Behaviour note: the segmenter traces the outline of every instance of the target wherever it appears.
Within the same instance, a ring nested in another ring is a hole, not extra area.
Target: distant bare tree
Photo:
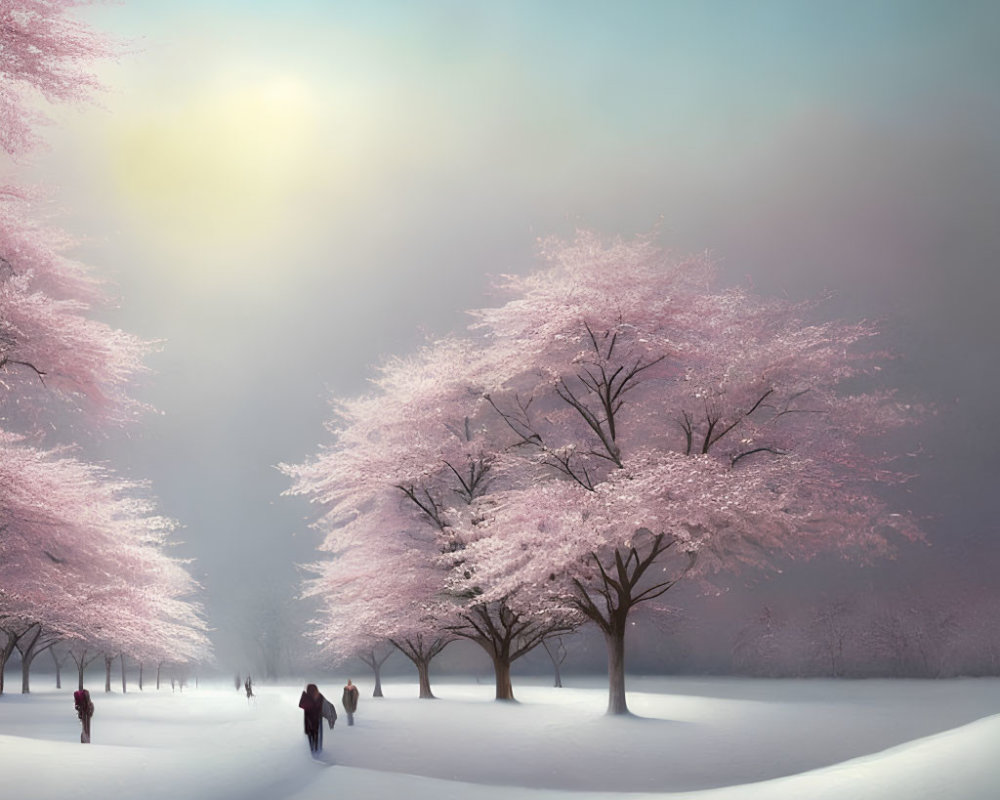
[[[388,643],[384,643],[372,647],[359,653],[358,658],[371,668],[374,674],[375,684],[372,697],[383,697],[381,681],[381,668],[385,661],[391,656],[395,649]]]
[[[856,628],[857,620],[856,606],[848,600],[823,598],[820,603],[813,611],[808,622],[809,636],[812,651],[823,673],[833,677],[840,677],[844,674],[845,664],[845,650]]]
[[[554,687],[561,688],[562,684],[560,667],[566,657],[567,654],[562,635],[543,639],[542,644],[548,655],[553,665],[554,673]]]

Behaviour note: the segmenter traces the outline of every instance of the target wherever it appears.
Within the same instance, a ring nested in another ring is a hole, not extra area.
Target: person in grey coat
[[[359,694],[358,689],[349,678],[343,690],[342,697],[342,704],[346,712],[349,726],[354,725],[354,714],[357,709]]]

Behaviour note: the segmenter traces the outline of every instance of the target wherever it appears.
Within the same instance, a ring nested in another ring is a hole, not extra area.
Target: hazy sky
[[[123,302],[111,321],[163,344],[143,393],[162,413],[102,450],[124,472],[152,480],[165,512],[184,523],[182,553],[194,557],[224,662],[237,659],[230,642],[263,596],[286,597],[318,539],[307,528],[309,507],[278,495],[288,484],[272,465],[307,458],[323,440],[329,393],[356,394],[382,356],[411,351],[425,333],[458,329],[465,309],[486,304],[490,274],[531,269],[536,237],[587,228],[625,236],[659,227],[664,245],[679,252],[711,250],[728,278],[799,298],[830,288],[836,314],[884,319],[889,341],[906,356],[893,377],[916,397],[941,407],[924,432],[914,506],[929,515],[933,556],[916,556],[900,569],[961,570],[992,581],[1000,562],[993,498],[996,489],[1000,255],[1000,5],[992,2],[619,2],[254,2],[131,0],[86,11],[87,20],[127,42],[127,54],[100,69],[109,89],[98,108],[57,111],[48,151],[28,171],[56,187],[66,227],[89,238],[80,255],[115,280]]]

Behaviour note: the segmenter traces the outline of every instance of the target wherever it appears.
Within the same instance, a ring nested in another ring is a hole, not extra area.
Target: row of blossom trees
[[[110,690],[110,659],[129,656],[144,662],[187,662],[207,658],[210,649],[199,608],[191,599],[196,587],[183,562],[165,552],[166,538],[174,524],[157,513],[145,486],[119,478],[105,466],[85,461],[77,444],[104,426],[132,423],[143,409],[128,393],[150,345],[91,317],[92,309],[106,301],[104,287],[88,268],[64,255],[71,241],[40,220],[33,191],[6,185],[0,189],[0,693],[6,663],[16,648],[22,663],[22,691],[29,691],[29,669],[37,656],[57,643],[71,654],[78,668],[81,689],[86,665],[103,654],[107,667],[106,689]],[[17,162],[39,144],[40,101],[76,101],[86,98],[98,84],[86,67],[90,59],[110,53],[108,42],[67,15],[75,0],[4,0],[0,5],[0,147]]]
[[[330,655],[342,658],[391,640],[419,664],[456,635],[479,643],[494,661],[498,698],[511,698],[510,663],[547,638],[589,622],[602,630],[608,650],[609,714],[626,713],[624,641],[634,611],[652,607],[681,577],[709,581],[728,570],[773,567],[772,554],[803,559],[827,550],[869,559],[889,553],[894,541],[919,539],[921,534],[910,515],[889,509],[884,489],[905,480],[879,442],[881,433],[914,419],[914,410],[874,384],[886,355],[873,346],[873,324],[817,320],[817,305],[763,298],[743,289],[720,288],[712,265],[704,258],[673,260],[646,237],[628,242],[582,233],[573,242],[544,242],[545,267],[531,275],[502,278],[507,303],[475,312],[469,335],[433,341],[412,357],[392,360],[379,371],[370,394],[336,402],[331,442],[305,464],[283,466],[294,481],[289,493],[305,495],[323,507],[318,523],[329,558],[317,562],[305,593],[321,598],[324,610],[314,630]]]

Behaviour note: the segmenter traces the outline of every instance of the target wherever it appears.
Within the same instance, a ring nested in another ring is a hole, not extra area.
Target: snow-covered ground
[[[354,676],[362,691],[356,725],[348,728],[343,711],[334,731],[326,731],[323,761],[310,758],[297,705],[302,685],[260,686],[252,703],[230,685],[203,685],[179,693],[131,690],[126,694],[92,691],[96,708],[90,745],[81,745],[70,690],[37,689],[30,695],[8,694],[0,697],[0,785],[4,797],[93,799],[302,800],[401,798],[405,800],[497,800],[514,797],[530,800],[593,800],[623,796],[684,800],[994,800],[1000,796],[1000,678],[933,681],[756,680],[719,678],[630,678],[632,718],[605,717],[606,690],[600,678],[569,678],[565,688],[553,689],[540,679],[516,682],[517,704],[494,703],[491,685],[440,681],[433,686],[439,700],[417,700],[415,683],[385,683],[385,699],[371,699],[371,684]],[[339,707],[341,682],[317,683]]]

